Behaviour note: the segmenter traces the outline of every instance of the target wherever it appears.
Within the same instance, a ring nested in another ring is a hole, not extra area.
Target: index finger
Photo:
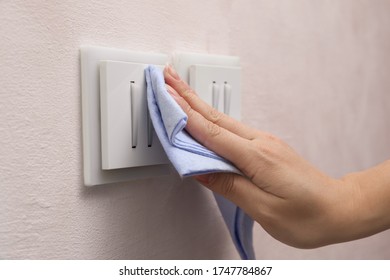
[[[195,139],[206,147],[232,162],[233,164],[245,174],[252,174],[252,170],[247,170],[254,166],[250,164],[253,160],[253,155],[255,154],[252,150],[251,140],[246,139],[208,120],[198,112],[191,107],[184,98],[179,95],[172,87],[167,86],[168,91],[188,116],[186,129]]]

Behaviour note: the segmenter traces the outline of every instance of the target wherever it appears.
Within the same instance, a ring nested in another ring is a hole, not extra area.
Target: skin
[[[210,107],[181,79],[169,64],[164,70],[164,77],[168,91],[188,116],[187,130],[197,141],[233,163],[244,175],[228,173],[214,173],[195,177],[201,184],[231,200],[261,225],[271,236],[288,245],[299,248],[313,248],[362,238],[390,228],[390,160],[365,171],[349,174],[339,179],[331,178],[314,167],[284,142],[271,134],[251,128]]]

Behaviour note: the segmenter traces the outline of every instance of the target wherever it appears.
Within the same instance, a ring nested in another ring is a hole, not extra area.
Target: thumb
[[[208,173],[210,174],[206,174],[195,176],[195,179],[203,185],[207,187],[213,191],[224,196],[226,198],[231,200],[236,196],[235,194],[237,186],[236,187],[234,175],[235,176],[237,174],[229,173]]]
[[[259,210],[259,205],[262,205],[267,199],[268,194],[263,191],[255,185],[248,179],[240,175],[232,173],[211,173],[207,174],[195,176],[195,178],[198,182],[207,187],[211,190],[223,196],[241,208],[250,215],[255,215]]]

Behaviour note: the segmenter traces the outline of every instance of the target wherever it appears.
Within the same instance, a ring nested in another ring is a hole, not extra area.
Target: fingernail
[[[204,175],[200,175],[194,176],[195,179],[202,184],[207,185],[208,185],[212,176],[212,174],[202,174]]]
[[[172,77],[176,80],[179,81],[180,79],[179,75],[177,73],[174,69],[170,64],[167,64],[166,67],[167,70],[171,77]]]

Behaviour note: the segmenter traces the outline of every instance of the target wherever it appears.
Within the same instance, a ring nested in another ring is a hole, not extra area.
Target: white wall
[[[125,259],[225,259],[238,258],[210,193],[190,180],[182,182],[176,178],[148,180],[87,189],[82,184],[81,123],[79,45],[87,44],[155,52],[189,51],[239,55],[243,68],[243,121],[257,128],[269,131],[281,137],[317,166],[333,176],[368,167],[390,158],[390,1],[371,0],[317,1],[304,0],[288,1],[229,0],[209,1],[168,1],[164,0],[148,1],[40,1],[2,0],[0,7],[0,258],[24,259],[28,258]],[[390,231],[363,240],[312,250],[294,249],[275,241],[258,226],[254,229],[257,258],[390,258]]]

